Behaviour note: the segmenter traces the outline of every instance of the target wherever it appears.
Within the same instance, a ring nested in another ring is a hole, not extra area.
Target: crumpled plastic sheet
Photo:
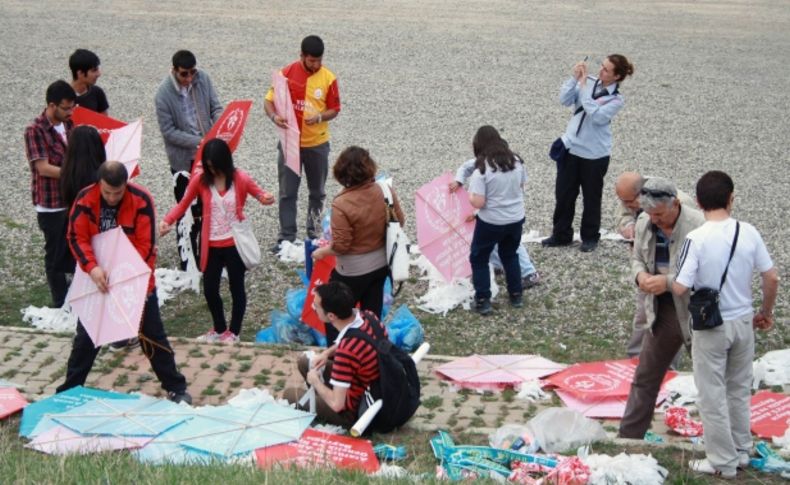
[[[783,478],[790,478],[790,462],[788,462],[768,446],[767,442],[761,441],[755,445],[755,451],[759,458],[752,458],[750,463],[752,467],[764,472],[771,473],[780,473]]]
[[[522,235],[521,243],[539,243],[549,235],[541,235],[538,230],[529,230],[528,232]],[[616,232],[607,231],[602,229],[600,239],[603,240],[626,241],[626,240],[623,236]],[[575,232],[573,235],[573,242],[581,242],[580,232]]]
[[[606,455],[592,454],[582,459],[590,468],[591,472],[589,480],[589,485],[628,485],[632,484],[649,485],[662,485],[669,472],[665,468],[661,467],[652,455],[621,453],[614,457]]]
[[[311,427],[311,428],[322,432],[331,434],[342,435],[346,434],[346,429],[341,426],[337,425],[327,424],[320,424],[320,423]]]
[[[278,253],[279,260],[282,262],[304,264],[305,260],[304,242],[299,240],[292,242],[284,240],[280,244],[280,249]]]
[[[507,481],[523,485],[539,485],[543,483],[543,478],[532,476],[535,475],[544,475],[549,473],[554,469],[537,463],[530,463],[518,461],[514,461],[511,465],[511,473]]]
[[[550,398],[549,394],[542,390],[540,381],[536,380],[529,380],[521,383],[516,398],[522,400],[529,402],[533,402],[545,400]]]
[[[250,388],[248,389],[240,389],[236,395],[228,400],[228,405],[240,408],[253,408],[265,404],[272,403],[289,407],[292,405],[285,399],[277,399],[265,388]]]
[[[768,386],[776,386],[790,384],[790,349],[783,349],[768,352],[762,357],[756,360],[753,364],[753,373],[754,375],[753,388],[758,389],[761,382]]]
[[[664,421],[667,426],[681,436],[692,437],[702,436],[703,432],[703,427],[702,422],[691,419],[688,408],[674,406],[676,407],[670,407],[665,410],[665,416]]]
[[[696,403],[699,395],[696,385],[695,386],[693,375],[679,375],[664,384],[669,396],[667,400],[670,406],[684,406]]]
[[[155,273],[157,296],[160,308],[166,301],[170,300],[180,293],[187,290],[191,290],[196,293],[200,293],[200,284],[201,273],[192,267],[186,271],[164,268],[156,268]]]
[[[773,437],[772,440],[774,445],[781,448],[781,453],[790,453],[790,429],[786,429],[784,436],[780,437]]]
[[[417,300],[418,308],[429,313],[446,315],[450,311],[459,306],[466,310],[470,310],[474,295],[474,289],[470,278],[455,279],[450,283],[446,282],[438,271],[423,254],[410,264],[418,267],[423,280],[428,280],[429,284],[428,291]],[[498,294],[499,289],[494,279],[494,272],[491,270],[491,284],[492,300]]]
[[[547,453],[558,453],[594,442],[605,440],[607,436],[605,431],[599,422],[585,417],[579,412],[567,408],[554,407],[543,410],[526,424],[529,432],[543,451]]]
[[[77,315],[69,312],[66,306],[62,308],[53,308],[29,306],[21,310],[23,322],[30,324],[37,329],[42,330],[61,332],[75,332],[77,323]]]
[[[398,479],[405,478],[409,477],[409,473],[402,467],[395,465],[391,465],[384,463],[380,463],[379,470],[368,476],[379,478],[392,479]]]

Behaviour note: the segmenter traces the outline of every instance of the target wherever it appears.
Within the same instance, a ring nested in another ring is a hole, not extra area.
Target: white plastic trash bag
[[[542,450],[547,453],[558,453],[573,449],[598,441],[606,439],[607,435],[600,423],[585,417],[579,412],[566,408],[555,408],[545,409],[527,423],[527,428],[530,434]]]

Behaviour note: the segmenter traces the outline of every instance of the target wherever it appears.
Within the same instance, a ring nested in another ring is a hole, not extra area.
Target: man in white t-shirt
[[[692,356],[695,382],[699,391],[698,405],[703,423],[706,459],[689,461],[691,470],[734,479],[737,467],[748,466],[752,440],[750,430],[750,392],[752,381],[752,362],[754,354],[754,335],[752,327],[767,331],[773,324],[773,310],[776,299],[779,277],[759,232],[750,224],[737,221],[730,217],[734,199],[732,179],[722,171],[710,171],[701,177],[696,186],[697,202],[704,212],[706,223],[688,235],[677,263],[677,276],[672,288],[676,295],[683,295],[691,288],[720,289],[719,307],[723,321],[723,325],[710,329],[694,331],[692,335]],[[761,308],[755,316],[752,306],[752,275],[755,269],[761,274],[763,295]],[[721,277],[727,269],[726,281],[721,286]],[[733,242],[736,247],[729,261]],[[736,225],[739,229],[736,241]]]

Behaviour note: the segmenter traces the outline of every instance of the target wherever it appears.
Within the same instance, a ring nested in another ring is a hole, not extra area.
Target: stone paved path
[[[281,346],[265,346],[246,343],[234,346],[200,343],[187,339],[176,338],[171,341],[180,370],[185,374],[195,405],[222,404],[243,388],[266,387],[277,397],[284,388],[303,384],[294,364],[302,350],[291,350]],[[541,409],[553,405],[550,400],[535,404],[516,399],[513,392],[479,394],[456,391],[436,376],[434,368],[455,357],[428,355],[418,367],[422,383],[422,406],[408,426],[422,430],[448,429],[456,432],[464,431],[488,434],[505,422],[523,423]],[[52,394],[63,379],[67,360],[71,347],[71,337],[37,332],[22,328],[0,327],[0,377],[22,385],[22,391],[31,401]],[[161,398],[165,395],[140,348],[113,353],[103,349],[86,384],[93,387],[123,392],[138,391]],[[654,431],[666,436],[666,429],[660,419],[654,422]],[[604,425],[612,435],[616,430],[617,422],[608,422]]]

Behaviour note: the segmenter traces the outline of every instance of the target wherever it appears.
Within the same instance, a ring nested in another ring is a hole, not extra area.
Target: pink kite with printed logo
[[[137,336],[143,312],[151,270],[131,243],[120,227],[93,236],[91,243],[98,264],[108,276],[109,288],[108,293],[101,293],[89,275],[77,267],[67,297],[67,301],[77,316],[96,347]]]
[[[766,391],[761,391],[752,396],[751,403],[751,429],[752,433],[761,438],[766,439],[784,436],[790,424],[790,396],[783,394]]]
[[[141,157],[142,135],[142,120],[137,120],[122,127],[111,130],[108,138],[105,144],[106,159],[121,162],[126,167],[129,179],[130,179],[140,174],[139,164]]]
[[[557,395],[567,407],[580,413],[586,417],[591,418],[614,419],[622,419],[625,413],[628,396],[601,397],[594,397],[586,400],[578,398],[572,393],[558,389],[554,390]],[[662,387],[657,397],[655,405],[657,406],[665,400],[668,394]]]
[[[452,175],[448,172],[422,186],[416,193],[416,205],[417,237],[420,250],[448,283],[457,278],[464,278],[471,275],[471,266],[469,260],[470,249],[475,225],[474,219],[466,221],[475,212],[469,201],[468,193],[461,187],[451,194],[448,185],[454,180]]]
[[[29,403],[15,387],[6,387],[4,388],[0,388],[0,419],[5,418],[23,409]]]
[[[510,387],[519,387],[523,382],[540,379],[558,372],[564,369],[565,365],[557,363],[536,355],[474,355],[467,357],[461,358],[440,366],[434,371],[441,377],[450,381],[459,387],[480,390],[500,390]]]
[[[215,138],[219,138],[225,141],[229,146],[231,153],[234,152],[238,145],[242,136],[252,104],[252,100],[233,100],[225,108],[222,114],[206,135],[202,139],[195,156],[195,163],[191,172],[193,176],[198,170],[202,170],[202,154],[205,144],[209,141]]]
[[[272,83],[274,95],[274,104],[276,113],[281,117],[285,118],[287,124],[287,128],[276,127],[280,142],[280,146],[285,160],[285,165],[293,171],[297,176],[301,176],[300,153],[300,127],[293,106],[289,88],[288,87],[288,79],[279,72],[275,71],[272,75]]]
[[[603,361],[575,364],[547,379],[546,383],[571,394],[578,398],[585,400],[606,397],[628,396],[638,362],[638,358],[619,360]],[[671,371],[666,373],[662,386],[677,375]]]

